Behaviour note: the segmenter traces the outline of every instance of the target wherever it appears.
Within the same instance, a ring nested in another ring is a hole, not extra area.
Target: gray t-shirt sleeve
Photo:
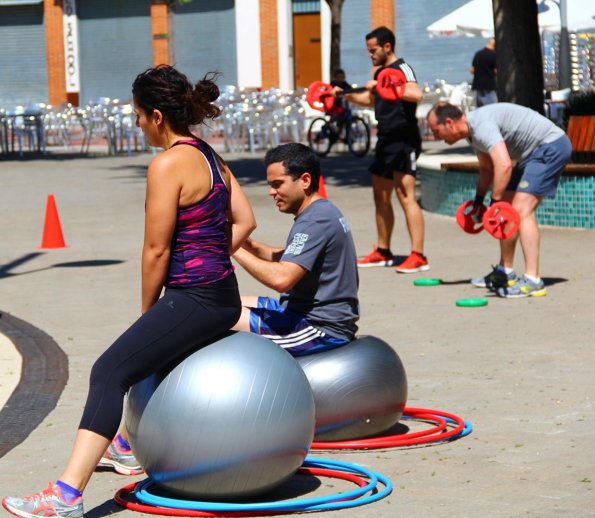
[[[312,203],[296,219],[288,237],[285,250],[280,260],[297,264],[306,269],[306,273],[291,290],[280,295],[281,305],[287,309],[304,316],[312,324],[331,336],[351,340],[357,331],[356,321],[359,317],[357,288],[358,290],[357,259],[355,249],[350,229],[340,210],[327,200],[321,199]]]
[[[488,154],[493,148],[497,144],[504,141],[504,138],[496,122],[492,120],[483,120],[476,125],[475,125],[473,129],[471,145],[477,151]]]
[[[545,117],[528,108],[510,103],[500,102],[484,106],[472,111],[467,114],[467,120],[470,132],[470,141],[474,150],[484,153],[488,153],[500,142],[504,142],[510,156],[513,160],[524,160],[536,149],[542,144],[552,142],[563,136],[565,132]]]
[[[285,250],[280,260],[295,263],[305,268],[306,270],[311,271],[315,263],[325,247],[328,237],[324,232],[328,229],[328,225],[315,224],[318,222],[308,219],[295,221],[288,238]]]

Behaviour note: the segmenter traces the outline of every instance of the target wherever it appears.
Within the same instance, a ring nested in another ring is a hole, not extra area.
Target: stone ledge
[[[443,171],[452,171],[462,173],[478,173],[479,169],[479,163],[476,161],[471,161],[469,162],[455,162],[441,163],[439,168]],[[586,164],[580,163],[570,163],[565,168],[563,174],[567,176],[595,176],[595,163]]]

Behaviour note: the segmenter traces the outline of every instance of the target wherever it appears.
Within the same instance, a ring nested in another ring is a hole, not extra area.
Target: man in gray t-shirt
[[[500,262],[487,276],[472,279],[472,284],[494,290],[500,296],[510,298],[546,295],[546,290],[539,273],[539,251],[540,235],[535,211],[546,196],[553,197],[565,166],[570,160],[572,149],[570,141],[564,132],[552,122],[531,109],[509,103],[500,103],[484,106],[465,115],[459,108],[447,103],[441,102],[433,106],[427,116],[428,124],[436,138],[452,144],[463,138],[468,140],[478,157],[479,170],[473,214],[477,215],[489,188],[491,187],[491,204],[501,200],[510,203],[521,217],[519,232],[512,238],[500,240]],[[513,269],[514,254],[517,237],[519,237],[525,260],[525,274],[519,279]]]
[[[244,269],[259,281],[282,294],[279,299],[264,297],[242,297],[243,307],[242,315],[234,329],[253,332],[271,339],[294,355],[306,354],[345,345],[354,339],[359,318],[358,281],[355,246],[348,223],[338,208],[318,194],[320,168],[318,159],[311,149],[301,144],[293,143],[279,146],[267,152],[265,162],[270,193],[280,211],[294,215],[295,219],[284,248],[276,248],[250,239],[232,256]]]

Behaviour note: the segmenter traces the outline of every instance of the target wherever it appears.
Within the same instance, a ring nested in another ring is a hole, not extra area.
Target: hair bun
[[[200,80],[196,84],[194,88],[197,96],[200,96],[200,100],[203,102],[213,102],[219,98],[220,92],[219,88],[214,81],[219,74],[213,72],[209,72]]]

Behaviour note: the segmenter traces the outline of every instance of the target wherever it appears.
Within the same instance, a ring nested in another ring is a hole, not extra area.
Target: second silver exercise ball
[[[316,426],[315,441],[335,441],[350,440],[377,435],[389,429],[399,421],[406,403],[407,395],[407,379],[405,370],[399,357],[392,347],[385,342],[373,336],[363,336],[346,345],[328,351],[297,357],[298,362],[304,371],[313,390],[316,408]]]

